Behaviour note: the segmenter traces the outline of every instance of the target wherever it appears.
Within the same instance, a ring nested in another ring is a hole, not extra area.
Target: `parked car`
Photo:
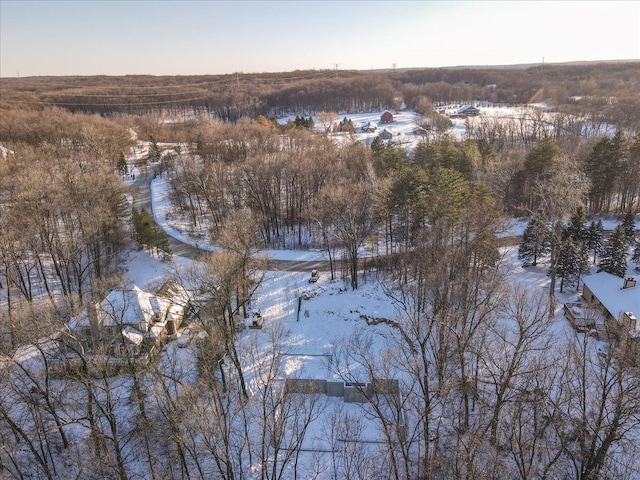
[[[319,273],[316,269],[311,272],[311,276],[308,281],[310,282],[308,283],[315,283],[318,281],[319,277]]]

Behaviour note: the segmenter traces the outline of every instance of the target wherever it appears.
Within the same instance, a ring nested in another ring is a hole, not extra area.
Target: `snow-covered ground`
[[[404,110],[393,110],[393,121],[389,123],[381,123],[381,116],[384,111],[361,113],[339,113],[332,125],[336,125],[345,118],[350,120],[357,131],[352,135],[345,133],[330,133],[331,137],[337,141],[354,138],[368,145],[385,129],[393,135],[392,142],[411,151],[423,140],[423,136],[416,132],[421,116],[414,111]],[[454,118],[457,112],[464,104],[443,105],[436,108],[438,112],[450,118],[452,125],[447,134],[456,141],[464,141],[467,137],[467,124],[472,125],[487,119],[499,121],[519,119],[530,126],[537,121],[550,125],[554,123],[554,117],[559,114],[548,110],[548,105],[541,103],[513,106],[501,104],[493,104],[489,102],[473,102],[473,106],[479,110],[479,116],[464,118]],[[589,121],[573,118],[585,136],[608,135],[612,136],[616,131],[616,127],[608,124],[596,125]],[[314,117],[314,128],[319,131],[324,131],[325,125],[316,117]],[[369,123],[378,129],[374,132],[363,132],[361,127]],[[289,121],[293,121],[295,117],[289,116],[278,119],[279,124],[285,124]]]
[[[380,120],[383,111],[377,112],[353,114],[342,115],[337,122],[345,118],[351,119],[356,131],[354,138],[366,144],[370,144],[385,129],[393,135],[392,141],[399,146],[411,151],[424,138],[419,135],[415,134],[414,130],[418,127],[417,123],[421,116],[413,111],[403,111],[393,112],[393,121],[389,123],[381,123]],[[361,131],[361,127],[369,123],[377,127],[376,132],[364,133]],[[349,138],[349,134],[343,134],[335,133],[331,135],[333,139]],[[316,128],[322,129],[322,126],[315,123]]]
[[[341,280],[331,281],[324,272],[317,283],[309,284],[309,272],[265,271],[265,277],[251,304],[253,311],[260,311],[267,329],[272,325],[279,325],[284,329],[286,340],[285,350],[290,357],[286,362],[286,373],[325,379],[329,375],[324,355],[328,353],[335,339],[349,337],[356,329],[365,328],[384,337],[385,326],[368,327],[361,316],[395,319],[398,313],[384,292],[383,285],[373,278],[362,282],[358,290],[353,291]],[[180,257],[174,257],[169,264],[150,257],[143,251],[131,252],[126,259],[130,282],[144,288],[161,283],[165,277],[187,267],[192,263]],[[523,268],[517,257],[517,246],[502,248],[506,268],[509,272],[509,283],[526,285],[529,290],[547,290],[550,286],[545,264],[534,267]],[[566,288],[563,294],[556,292],[558,299],[556,322],[561,331],[570,331],[570,327],[561,310],[564,303],[578,300],[578,295],[574,288]],[[290,251],[269,251],[275,258],[316,260],[322,256],[316,252]],[[517,222],[512,233],[520,234],[525,222]],[[298,297],[309,298],[302,301],[300,313],[298,309]],[[628,273],[632,276],[634,265],[630,262]],[[173,234],[180,239],[184,238],[167,228],[168,233]],[[264,331],[251,331],[252,335],[262,335]],[[615,221],[611,221],[609,227],[615,226]],[[162,222],[163,229],[168,226]]]
[[[186,218],[175,214],[172,210],[171,202],[169,198],[170,186],[166,177],[158,177],[152,181],[151,187],[152,191],[152,204],[154,219],[159,226],[170,236],[182,242],[196,247],[202,250],[214,251],[218,248],[209,242],[205,225],[195,230]],[[316,261],[326,259],[322,252],[315,250],[264,250],[262,253],[275,260],[300,260]]]
[[[264,322],[262,329],[245,329],[239,334],[238,343],[248,345],[253,345],[266,356],[270,350],[274,331],[282,331],[280,350],[284,356],[281,376],[291,377],[338,380],[339,376],[332,366],[331,352],[336,343],[364,330],[371,336],[374,350],[383,346],[391,328],[384,324],[369,326],[363,317],[397,320],[400,315],[385,292],[384,285],[373,276],[363,279],[358,290],[352,290],[341,280],[331,281],[326,273],[321,274],[319,281],[312,284],[308,283],[309,273],[269,271],[251,302],[251,311],[260,312]],[[145,251],[131,251],[124,258],[124,266],[128,274],[124,281],[127,285],[136,285],[143,289],[154,290],[171,276],[180,275],[193,266],[193,261],[177,256],[166,262],[150,257]],[[190,226],[172,212],[168,195],[169,187],[167,179],[158,177],[152,183],[153,214],[157,223],[172,237],[205,250],[214,250],[204,232],[192,232]],[[517,246],[502,248],[505,269],[508,273],[510,283],[525,285],[529,291],[549,291],[549,281],[545,265],[523,268],[517,257]],[[562,304],[579,299],[575,288],[567,288],[563,294],[557,292],[558,304],[549,336],[559,343],[573,336],[573,331],[562,313]],[[195,358],[187,340],[171,342],[166,346],[161,361],[173,359],[172,365],[195,365]],[[411,112],[399,112],[394,118],[394,123],[382,126],[408,142],[417,140],[413,132],[417,116]],[[272,258],[280,260],[323,260],[323,253],[316,251],[268,250],[267,254]],[[336,399],[326,399],[326,411],[328,415],[340,408],[359,410],[360,406],[346,404]],[[356,126],[370,121],[378,122],[381,111],[372,114],[348,115]],[[508,226],[506,235],[521,235],[528,222],[514,219]],[[310,429],[309,446],[322,437],[322,429],[316,424]],[[609,230],[615,227],[619,219],[603,219],[605,229]],[[248,362],[245,366],[250,387],[255,366]],[[367,436],[375,437],[375,430],[370,424],[365,430]],[[362,141],[372,140],[378,133],[363,134]],[[592,348],[597,348],[596,340],[591,340]],[[127,181],[133,181],[134,170]],[[633,265],[629,264],[630,275]]]

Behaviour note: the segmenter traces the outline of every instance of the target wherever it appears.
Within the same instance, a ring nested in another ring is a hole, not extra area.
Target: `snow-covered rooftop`
[[[583,282],[612,316],[617,318],[625,312],[632,312],[637,316],[640,312],[640,286],[636,286],[628,288],[623,288],[624,279],[605,272],[600,272],[595,274],[584,277]]]
[[[106,299],[102,301],[97,309],[99,324],[103,326],[107,326],[116,324],[127,325],[135,325],[143,323],[149,324],[153,322],[155,314],[161,314],[168,306],[169,302],[165,299],[156,297],[149,293],[145,292],[136,286],[129,290],[114,290],[110,292]]]

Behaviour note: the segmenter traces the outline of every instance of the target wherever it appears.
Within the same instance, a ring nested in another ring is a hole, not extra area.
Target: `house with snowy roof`
[[[607,320],[617,322],[628,332],[630,336],[640,338],[640,324],[636,316],[640,314],[640,289],[637,285],[636,277],[627,277],[623,279],[606,272],[601,272],[583,277],[583,298],[589,303],[600,307]]]
[[[458,109],[456,113],[459,115],[468,116],[475,116],[479,114],[480,110],[470,105],[465,105]]]
[[[87,353],[98,352],[103,355],[121,357],[129,355],[137,356],[155,346],[161,345],[168,335],[174,334],[179,327],[189,306],[189,297],[185,288],[174,282],[167,282],[154,294],[144,291],[136,286],[126,289],[112,290],[102,301],[88,307],[79,315],[71,320],[58,339],[59,347],[64,353],[81,352]]]
[[[363,124],[360,128],[363,133],[372,133],[376,131],[378,127],[370,122],[365,123],[367,124]]]
[[[391,140],[393,137],[393,133],[386,129],[383,129],[378,136],[380,138],[383,140]]]

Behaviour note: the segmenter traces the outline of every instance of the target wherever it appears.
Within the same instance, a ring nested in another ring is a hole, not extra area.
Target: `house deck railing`
[[[565,304],[563,310],[565,316],[576,330],[581,331],[588,331],[596,328],[596,318],[592,315],[587,315],[585,310],[586,304],[581,302],[570,302]]]

